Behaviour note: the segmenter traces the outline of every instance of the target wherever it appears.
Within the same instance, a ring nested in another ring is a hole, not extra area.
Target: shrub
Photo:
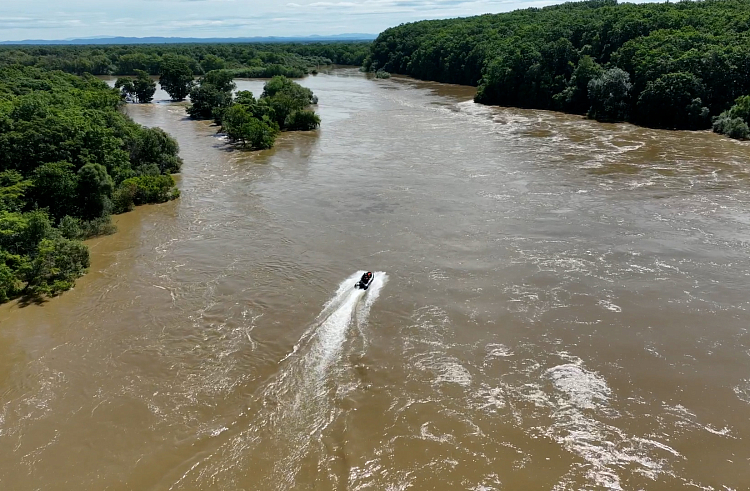
[[[303,110],[299,111],[295,111],[288,115],[284,123],[285,128],[289,130],[307,131],[316,129],[320,124],[320,119],[313,111],[307,110]]]
[[[123,193],[126,197],[124,199],[127,204],[127,197],[132,194],[132,202],[136,205],[151,203],[162,203],[179,197],[179,190],[174,188],[175,184],[171,175],[145,175],[124,180],[120,187],[124,189]],[[133,194],[133,185],[135,191]]]
[[[731,116],[729,111],[723,111],[715,120],[713,124],[713,131],[736,139],[747,139],[750,134],[750,128],[746,122],[741,118]]]
[[[39,244],[38,250],[30,266],[27,279],[27,289],[30,293],[54,295],[71,288],[75,284],[75,279],[84,274],[90,264],[90,258],[88,249],[82,242],[66,239],[61,237],[53,239],[43,239]]]

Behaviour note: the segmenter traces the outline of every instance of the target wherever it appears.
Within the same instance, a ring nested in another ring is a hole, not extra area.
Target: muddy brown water
[[[187,120],[180,104],[129,105],[127,110],[138,123],[162,127],[178,139],[185,164],[179,180],[183,198],[117,217],[118,234],[91,241],[92,268],[75,289],[40,306],[5,305],[0,311],[0,487],[5,490],[488,490],[671,489],[738,490],[750,489],[750,211],[750,146],[705,132],[673,132],[591,122],[571,115],[478,106],[471,102],[472,89],[403,79],[371,80],[352,69],[338,69],[301,81],[319,96],[320,131],[283,134],[274,150],[254,153],[232,150],[208,123]],[[356,275],[367,269],[377,271],[375,284],[364,294],[352,290]],[[261,93],[263,81],[238,81],[239,88]]]

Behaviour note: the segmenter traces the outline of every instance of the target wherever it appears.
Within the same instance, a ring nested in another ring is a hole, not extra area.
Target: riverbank
[[[484,16],[415,22],[387,29],[377,38],[365,63],[367,69],[406,74],[417,78],[478,86],[476,102],[500,106],[558,110],[578,114],[587,114],[600,121],[628,121],[648,127],[679,129],[706,129],[711,127],[712,119],[731,107],[737,98],[750,94],[750,77],[746,68],[748,39],[744,28],[750,8],[750,0],[739,0],[735,2],[682,2],[674,4],[634,4],[605,1],[579,2]],[[746,125],[750,116],[743,115]],[[711,58],[711,63],[699,62]]]

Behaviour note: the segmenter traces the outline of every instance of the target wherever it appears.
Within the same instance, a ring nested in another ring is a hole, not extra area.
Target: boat
[[[365,272],[359,282],[355,283],[355,289],[367,290],[372,283],[374,279],[374,274],[371,272]]]

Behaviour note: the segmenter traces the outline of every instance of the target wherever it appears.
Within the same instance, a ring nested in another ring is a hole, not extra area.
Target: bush
[[[375,75],[377,79],[388,79],[392,76],[391,75],[390,73],[382,69],[378,69]]]
[[[4,263],[0,263],[0,302],[4,302],[15,296],[20,292],[21,282],[13,270]]]
[[[113,205],[113,213],[118,214],[128,212],[133,210],[135,205],[135,197],[138,191],[138,185],[130,179],[125,181],[114,191],[112,199]]]
[[[88,248],[81,242],[60,237],[53,239],[44,239],[40,242],[36,255],[32,261],[27,275],[27,290],[33,294],[55,295],[74,286],[75,279],[84,274],[90,265],[90,258]]]
[[[713,124],[713,131],[730,137],[736,139],[747,139],[750,135],[750,128],[746,122],[741,118],[731,116],[729,111],[723,111],[715,120]]]
[[[121,184],[122,192],[124,196],[123,201],[127,204],[128,197],[132,195],[132,203],[136,205],[151,203],[162,203],[179,197],[179,191],[175,187],[174,179],[169,175],[145,175],[127,179]]]
[[[81,223],[80,219],[70,216],[65,216],[60,222],[58,228],[62,236],[67,239],[74,240],[83,238],[83,232],[81,227]]]
[[[307,131],[316,129],[320,124],[320,119],[313,111],[307,110],[293,111],[286,119],[284,125],[287,130]]]
[[[80,234],[79,239],[86,239],[106,235],[110,235],[116,232],[116,226],[111,221],[111,216],[107,215],[86,221],[80,221]]]

